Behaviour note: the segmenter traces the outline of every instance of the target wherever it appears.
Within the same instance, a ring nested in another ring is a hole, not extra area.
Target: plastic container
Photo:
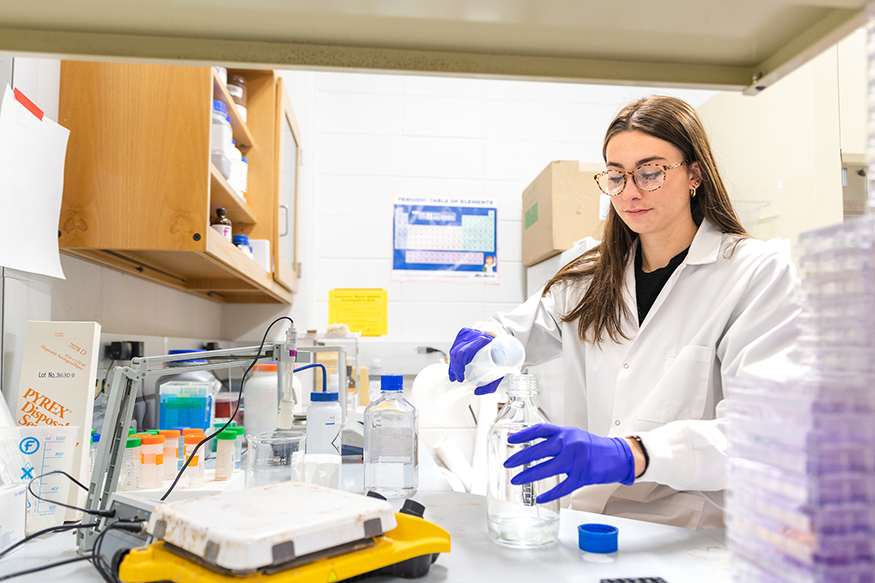
[[[244,234],[238,234],[233,236],[233,244],[245,255],[251,259],[253,259],[253,253],[252,248],[249,243],[249,237]]]
[[[227,113],[227,108],[223,101],[213,100],[211,134],[211,161],[225,178],[228,179],[231,173],[231,152],[232,128]]]
[[[247,82],[245,78],[241,76],[233,74],[229,74],[227,78],[227,89],[233,100],[237,111],[245,124],[247,121],[247,102],[248,98],[247,91]]]
[[[210,427],[212,407],[212,391],[215,384],[208,382],[178,381],[172,381],[162,384],[159,389],[160,399],[160,428],[165,429],[180,426],[205,429]]]
[[[239,195],[245,199],[248,179],[248,162],[244,162],[245,159],[239,149],[236,145],[236,141],[232,141],[232,148],[230,153],[231,157],[231,174],[228,180],[229,184],[234,190]]]
[[[223,85],[227,85],[228,79],[228,75],[227,68],[218,66],[213,67],[217,72],[220,79]]]
[[[88,475],[90,484],[93,474],[93,470],[96,463],[97,455],[101,434],[97,433],[91,433],[91,444],[89,454],[89,471]]]
[[[501,545],[516,547],[536,547],[553,543],[558,539],[559,523],[559,499],[542,505],[537,503],[536,498],[559,484],[557,476],[536,482],[518,486],[511,484],[511,479],[530,465],[507,469],[503,464],[511,455],[526,448],[531,444],[509,445],[507,437],[537,423],[549,423],[547,416],[538,405],[538,381],[533,375],[513,374],[505,381],[508,401],[497,416],[488,435],[487,456],[487,527],[490,540]]]
[[[141,443],[141,439],[136,437],[128,437],[125,450],[119,479],[118,490],[122,492],[135,490],[139,488],[141,459],[140,451]]]
[[[140,438],[141,442],[140,453],[141,458],[139,487],[147,489],[159,488],[163,485],[164,473],[164,450],[165,438],[160,435],[145,435]]]
[[[243,388],[245,411],[245,419],[246,435],[255,435],[277,429],[278,401],[278,394],[279,388],[277,370],[277,364],[256,364],[246,379]]]
[[[266,271],[270,272],[272,264],[270,253],[270,241],[266,239],[250,239],[250,243],[253,253],[253,259]]]
[[[415,407],[402,397],[403,377],[399,375],[382,375],[381,380],[381,396],[364,411],[364,492],[376,492],[387,498],[409,497],[415,493],[418,485],[418,415]]]
[[[184,471],[180,481],[184,487],[194,488],[199,487],[204,485],[204,450],[205,446],[202,446]],[[193,454],[198,443],[204,439],[203,434],[189,434],[184,437],[185,451],[185,458],[186,460]]]
[[[245,441],[245,427],[239,426],[234,428],[237,434],[237,438],[235,441],[235,448],[234,455],[235,469],[239,469],[241,465],[242,455],[242,448]]]
[[[232,476],[234,468],[234,456],[235,444],[238,434],[236,429],[226,429],[217,435],[215,439],[217,447],[215,481],[226,481]]]
[[[450,381],[447,373],[448,365],[444,363],[438,363],[427,367],[419,374],[429,376],[435,370],[441,370],[443,374],[437,375],[436,381],[431,383],[428,393],[429,400],[436,407],[451,407],[457,402],[471,395],[477,387],[485,385],[508,375],[518,373],[525,360],[525,351],[519,340],[509,334],[497,337],[475,354],[465,369],[465,378],[463,382]]]
[[[368,375],[369,385],[369,402],[374,402],[379,398],[381,390],[381,378],[382,374],[381,359],[373,359],[372,362],[371,368]]]
[[[178,471],[179,446],[179,442],[181,434],[180,430],[169,429],[160,431],[160,433],[165,439],[163,447],[163,479],[173,479]]]
[[[335,392],[313,392],[309,395],[311,403],[307,409],[307,442],[305,462],[305,482],[337,489],[340,485],[341,459],[341,427],[342,411],[338,401],[339,395]]]

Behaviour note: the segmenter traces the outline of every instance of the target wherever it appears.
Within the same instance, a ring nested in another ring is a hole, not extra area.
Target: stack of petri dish
[[[863,583],[875,581],[875,369],[875,219],[870,216],[801,235],[798,244],[803,295],[803,310],[795,358],[799,366],[790,379],[736,379],[728,385],[727,415],[730,450],[726,511],[728,540],[733,552],[733,581],[780,583]]]

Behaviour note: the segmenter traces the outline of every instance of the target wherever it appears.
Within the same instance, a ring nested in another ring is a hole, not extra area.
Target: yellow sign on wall
[[[347,324],[351,332],[361,332],[362,336],[380,336],[388,333],[388,291],[381,289],[335,289],[329,291],[329,324],[340,323]]]

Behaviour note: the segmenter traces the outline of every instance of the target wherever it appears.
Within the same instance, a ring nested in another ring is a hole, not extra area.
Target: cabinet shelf
[[[231,96],[226,87],[219,77],[218,73],[215,68],[211,68],[213,84],[213,98],[224,102],[227,108],[232,128],[233,137],[237,144],[242,149],[247,149],[255,146],[255,140],[249,128],[240,115]]]
[[[95,263],[220,303],[292,303],[292,293],[276,283],[270,273],[240,251],[217,232],[208,228],[206,232],[206,249],[197,251],[62,249],[65,254]]]
[[[216,208],[225,208],[229,219],[234,223],[251,224],[257,223],[256,215],[246,202],[230,185],[215,165],[210,162],[210,203],[211,217],[215,215]]]

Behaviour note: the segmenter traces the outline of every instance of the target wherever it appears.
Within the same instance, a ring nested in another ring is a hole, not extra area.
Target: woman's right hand
[[[492,335],[470,328],[462,328],[457,335],[449,352],[449,380],[457,382],[462,382],[465,378],[465,369],[467,365],[478,351],[484,347],[494,339]]]

